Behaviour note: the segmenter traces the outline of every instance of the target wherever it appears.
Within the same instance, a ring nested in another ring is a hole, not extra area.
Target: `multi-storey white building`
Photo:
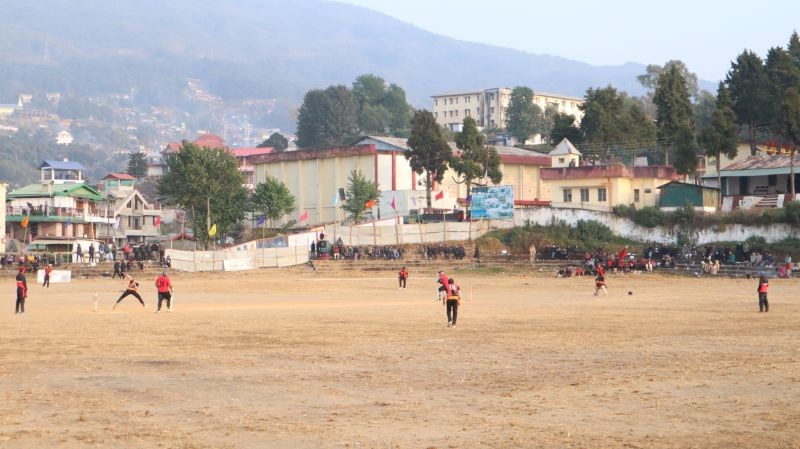
[[[433,112],[438,123],[454,131],[460,131],[464,118],[469,116],[474,118],[480,127],[490,128],[505,129],[506,109],[509,104],[512,88],[492,88],[487,89],[444,93],[433,96],[434,104]],[[578,124],[584,115],[579,108],[583,101],[581,98],[565,95],[534,91],[533,102],[544,111],[548,108],[554,108],[559,112],[574,115]]]

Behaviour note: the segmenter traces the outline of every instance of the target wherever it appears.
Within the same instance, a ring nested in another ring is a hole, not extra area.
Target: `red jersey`
[[[164,293],[169,292],[171,287],[171,281],[167,276],[163,275],[156,278],[155,284],[159,293]]]
[[[439,276],[439,283],[443,285],[441,286],[448,287],[449,281],[449,279],[446,274],[442,273]]]
[[[760,293],[766,293],[768,292],[769,284],[768,282],[765,278],[764,280],[760,280],[757,291]]]

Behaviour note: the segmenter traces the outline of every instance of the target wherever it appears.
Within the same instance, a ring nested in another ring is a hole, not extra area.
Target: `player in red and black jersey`
[[[19,266],[19,272],[16,277],[17,297],[15,311],[15,313],[24,313],[24,309],[25,301],[27,297],[27,284],[25,274],[26,270],[26,266]]]
[[[126,275],[129,281],[128,285],[126,289],[116,302],[113,307],[114,310],[121,300],[130,295],[133,295],[142,304],[143,308],[147,307],[143,300],[138,291],[139,284],[130,275]]]

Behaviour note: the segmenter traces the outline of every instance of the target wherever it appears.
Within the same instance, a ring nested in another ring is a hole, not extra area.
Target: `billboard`
[[[513,186],[509,185],[501,185],[503,186],[481,187],[476,187],[472,189],[472,219],[482,218],[493,219],[513,219],[514,213],[514,203]]]

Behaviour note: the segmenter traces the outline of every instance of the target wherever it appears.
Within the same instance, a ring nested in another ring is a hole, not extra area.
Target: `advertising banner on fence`
[[[472,189],[472,219],[484,218],[489,219],[506,219],[513,220],[514,214],[514,203],[513,186],[507,185],[502,186],[482,187],[476,187]]]
[[[228,259],[223,261],[223,266],[225,271],[241,271],[250,270],[254,268],[251,259]]]
[[[50,274],[50,283],[54,284],[59,283],[71,283],[71,270],[53,270]],[[44,270],[38,270],[37,275],[37,282],[41,285],[44,281]]]

